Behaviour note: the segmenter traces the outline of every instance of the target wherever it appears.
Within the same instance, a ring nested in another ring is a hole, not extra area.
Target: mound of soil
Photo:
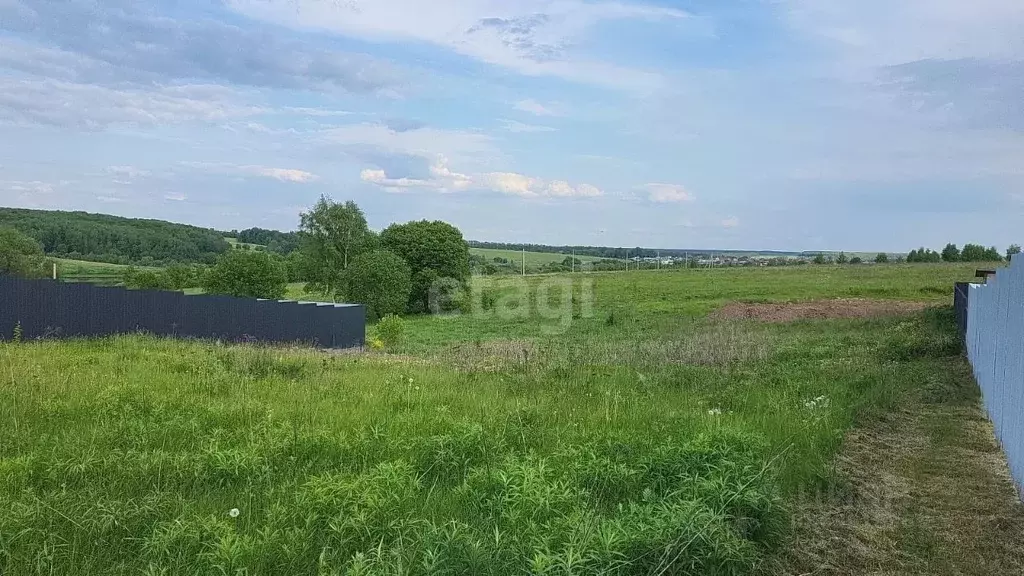
[[[832,299],[790,303],[753,303],[733,302],[714,312],[711,317],[717,319],[749,319],[770,322],[789,322],[798,320],[815,319],[869,318],[887,316],[904,315],[919,311],[934,304],[923,302],[862,299]]]

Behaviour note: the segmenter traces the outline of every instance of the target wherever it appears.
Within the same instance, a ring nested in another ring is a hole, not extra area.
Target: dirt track
[[[748,319],[769,322],[787,322],[812,319],[868,318],[909,314],[933,305],[928,303],[907,301],[860,299],[833,299],[791,303],[755,303],[733,302],[712,313],[711,317],[717,319]]]

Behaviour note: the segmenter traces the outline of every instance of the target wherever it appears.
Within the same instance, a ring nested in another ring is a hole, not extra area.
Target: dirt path
[[[820,501],[801,504],[796,515],[796,536],[784,557],[773,559],[764,570],[765,574],[864,575],[1024,575],[1024,507],[1017,498],[1004,459],[994,441],[991,426],[985,418],[966,360],[951,358],[946,375],[931,381],[899,410],[850,434],[839,463],[841,476],[849,483]]]

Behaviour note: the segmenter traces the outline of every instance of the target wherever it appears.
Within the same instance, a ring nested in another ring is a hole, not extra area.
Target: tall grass
[[[623,310],[625,322],[609,325],[596,319],[588,330],[544,341],[462,343],[455,354],[443,338],[433,347],[411,346],[420,358],[327,355],[306,351],[168,341],[138,336],[102,340],[5,344],[0,352],[0,556],[0,574],[747,574],[785,535],[789,497],[829,484],[834,454],[851,424],[897,402],[901,392],[942,367],[935,359],[958,352],[946,311],[888,320],[808,322],[785,326],[706,322],[682,317],[674,324],[636,308]]]

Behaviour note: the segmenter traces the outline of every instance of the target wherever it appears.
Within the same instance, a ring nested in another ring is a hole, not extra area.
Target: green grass
[[[225,237],[224,240],[230,244],[234,248],[239,248],[247,246],[251,249],[262,248],[266,248],[266,246],[264,245],[240,242],[237,238],[229,237]]]
[[[124,271],[129,267],[125,265],[66,259],[53,259],[57,264],[59,277],[66,280],[104,284],[115,284],[121,282]],[[137,267],[141,269],[150,269],[145,267]]]
[[[137,336],[88,341],[5,344],[1,350],[0,427],[0,574],[749,574],[784,541],[791,499],[833,484],[833,460],[847,428],[896,404],[904,393],[942,372],[958,348],[948,309],[905,318],[770,325],[706,319],[706,313],[727,299],[782,300],[840,296],[869,296],[949,301],[938,290],[966,273],[966,267],[935,267],[701,271],[672,273],[594,274],[593,317],[582,314],[562,334],[542,334],[552,321],[532,314],[521,321],[477,316],[409,320],[401,355],[327,355],[310,351],[179,342]],[[515,287],[503,284],[488,289],[507,294]]]
[[[471,248],[469,253],[484,256],[489,262],[496,258],[503,258],[514,264],[522,265],[524,255],[523,251],[493,249]],[[534,252],[525,252],[526,264],[528,268],[537,268],[549,263],[561,263],[572,254],[565,254]],[[586,262],[593,262],[603,259],[590,256],[577,255],[577,259]]]

